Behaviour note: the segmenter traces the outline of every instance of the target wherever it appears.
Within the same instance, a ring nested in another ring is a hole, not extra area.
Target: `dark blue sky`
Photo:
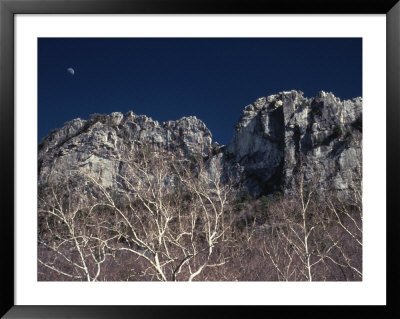
[[[38,136],[39,142],[52,129],[61,127],[65,122],[78,117],[88,119],[90,114],[133,111],[137,114],[144,114],[160,122],[179,119],[184,116],[195,115],[204,122],[213,134],[213,140],[223,144],[228,144],[233,134],[233,129],[244,107],[260,97],[292,89],[302,90],[307,98],[315,96],[319,90],[330,91],[343,100],[362,95],[362,38],[292,38],[163,38],[39,38],[38,43]],[[71,66],[76,71],[74,76],[66,71]]]

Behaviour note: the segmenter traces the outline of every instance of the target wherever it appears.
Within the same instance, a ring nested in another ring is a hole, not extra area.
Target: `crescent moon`
[[[76,74],[75,73],[74,69],[72,68],[68,68],[67,71],[72,75]]]

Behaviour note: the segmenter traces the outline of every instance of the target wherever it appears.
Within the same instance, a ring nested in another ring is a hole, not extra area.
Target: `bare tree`
[[[112,280],[178,281],[209,280],[263,280],[298,281],[333,280],[362,280],[362,210],[361,177],[354,171],[352,190],[346,197],[337,193],[319,192],[314,181],[305,181],[302,174],[298,175],[292,194],[268,197],[264,206],[260,199],[248,198],[238,211],[236,203],[238,198],[235,188],[225,179],[222,183],[221,168],[213,170],[207,169],[200,154],[182,156],[169,151],[137,145],[126,150],[119,160],[121,164],[117,179],[118,187],[105,187],[100,177],[78,168],[64,179],[49,178],[49,183],[41,188],[39,196],[38,271],[38,280],[84,280],[89,281]]]
[[[362,280],[361,266],[362,246],[362,218],[361,195],[360,189],[354,184],[354,192],[349,196],[317,192],[313,182],[305,183],[302,174],[298,174],[297,187],[290,196],[286,196],[270,208],[271,219],[263,238],[263,251],[267,259],[275,268],[278,280]]]
[[[146,262],[148,267],[140,270],[141,276],[154,278],[161,281],[172,280],[193,280],[209,267],[216,267],[222,265],[226,262],[226,258],[219,253],[218,246],[227,240],[225,235],[230,225],[229,200],[232,190],[228,185],[222,185],[219,174],[211,178],[204,172],[202,159],[188,159],[176,156],[170,152],[157,150],[153,151],[147,148],[140,148],[130,154],[125,162],[126,168],[124,175],[119,175],[121,188],[127,189],[122,194],[126,204],[122,206],[117,204],[108,190],[101,186],[93,177],[88,177],[99,188],[106,199],[106,205],[115,211],[120,217],[120,221],[124,226],[119,228],[120,234],[125,240],[126,246],[107,246],[113,250],[126,250]]]
[[[110,253],[106,248],[105,234],[102,229],[101,220],[93,213],[101,204],[88,202],[90,197],[83,197],[70,189],[77,180],[70,178],[66,178],[65,182],[57,185],[51,184],[46,188],[41,190],[39,197],[39,205],[38,214],[39,218],[38,251],[38,263],[42,270],[45,269],[54,273],[56,279],[67,280],[78,280],[97,281],[101,272],[101,268],[107,257]]]
[[[177,156],[170,152],[142,147],[138,147],[125,154],[123,172],[117,176],[119,185],[118,191],[103,186],[99,177],[78,171],[71,180],[86,186],[86,193],[82,197],[75,191],[75,195],[62,185],[62,190],[67,194],[57,194],[53,185],[48,190],[49,195],[42,199],[39,211],[41,228],[46,230],[39,235],[39,245],[52,257],[45,260],[39,256],[39,264],[50,270],[69,279],[93,281],[106,278],[106,274],[101,271],[101,267],[108,264],[110,260],[116,263],[119,257],[129,255],[136,260],[132,268],[126,269],[126,280],[185,280],[192,281],[202,276],[202,280],[207,280],[210,270],[224,265],[229,258],[224,252],[224,245],[230,240],[229,233],[233,218],[230,209],[230,201],[234,194],[231,185],[222,182],[219,171],[213,176],[207,173],[203,166],[203,160],[200,156],[188,158]],[[52,218],[57,220],[56,224],[48,222]]]

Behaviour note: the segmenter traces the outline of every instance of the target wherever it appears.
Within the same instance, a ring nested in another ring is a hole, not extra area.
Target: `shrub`
[[[226,151],[225,154],[225,159],[226,161],[233,160],[235,157],[236,156],[232,153],[228,151]]]
[[[90,115],[90,120],[94,125],[94,123],[99,122],[104,123],[107,118],[107,114],[106,114],[95,113]]]
[[[362,132],[362,116],[360,115],[352,124],[353,127],[361,132]]]
[[[316,140],[316,144],[319,146],[322,145],[323,141],[323,140],[319,135]]]
[[[335,125],[334,129],[333,127],[333,132],[330,137],[332,138],[332,139],[341,137],[343,133],[342,129],[339,125]]]

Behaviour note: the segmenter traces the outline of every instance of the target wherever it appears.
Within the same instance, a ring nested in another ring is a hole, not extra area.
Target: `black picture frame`
[[[255,315],[255,311],[260,311],[269,316],[280,316],[293,315],[297,317],[310,316],[321,311],[325,315],[339,316],[344,318],[356,317],[367,314],[377,318],[389,318],[399,316],[398,299],[396,289],[399,283],[398,271],[394,260],[397,254],[399,241],[396,232],[398,208],[396,183],[399,179],[399,164],[400,108],[400,2],[396,0],[323,0],[238,1],[234,0],[227,2],[220,1],[152,0],[55,0],[48,1],[30,0],[0,0],[0,153],[0,179],[2,187],[0,194],[1,228],[1,277],[1,303],[0,314],[6,318],[121,318],[212,317],[222,318],[234,315],[245,317]],[[387,185],[387,212],[387,306],[320,306],[312,308],[308,306],[291,306],[287,307],[269,306],[239,306],[235,307],[217,306],[16,306],[14,302],[14,177],[15,171],[14,140],[14,14],[62,14],[142,14],[146,13],[159,14],[280,14],[386,14],[387,68],[386,133],[387,159],[386,167]]]

